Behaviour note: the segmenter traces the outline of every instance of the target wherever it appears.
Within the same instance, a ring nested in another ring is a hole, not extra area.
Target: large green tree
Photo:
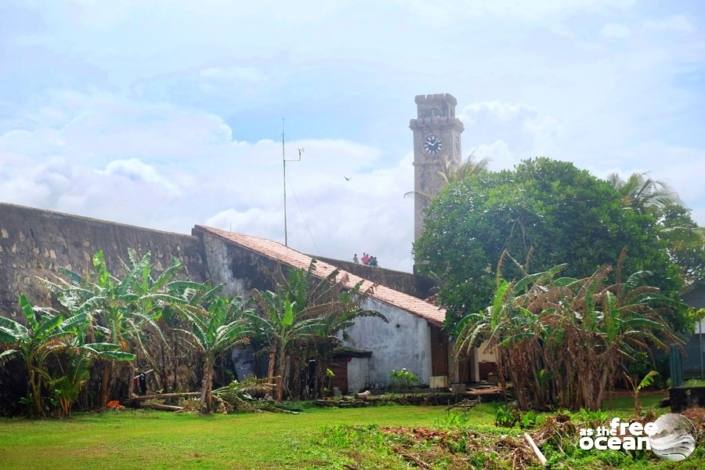
[[[496,282],[498,262],[505,251],[516,261],[500,267],[503,276],[514,280],[529,272],[544,271],[557,264],[568,263],[566,275],[576,277],[590,276],[599,266],[612,263],[625,247],[628,253],[625,269],[630,272],[651,271],[652,277],[648,282],[660,288],[665,295],[676,297],[682,284],[679,269],[669,257],[666,241],[660,236],[662,228],[657,217],[649,212],[625,210],[622,195],[610,182],[599,179],[567,162],[539,158],[522,162],[513,169],[499,172],[483,172],[450,183],[436,197],[428,210],[424,233],[414,246],[417,269],[438,279],[440,300],[449,310],[448,323],[452,328],[460,316],[480,310],[490,303]],[[678,327],[682,327],[681,312],[675,312],[668,320]]]

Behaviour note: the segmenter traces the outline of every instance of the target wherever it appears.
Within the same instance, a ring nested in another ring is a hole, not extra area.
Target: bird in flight
[[[344,176],[344,177],[346,181],[350,181],[351,179],[351,177]]]

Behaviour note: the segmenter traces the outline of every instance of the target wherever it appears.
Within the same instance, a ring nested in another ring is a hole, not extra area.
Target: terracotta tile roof
[[[368,296],[404,310],[423,318],[436,325],[441,325],[445,319],[446,311],[423,300],[357,276],[341,269],[336,279],[346,287],[352,288],[362,281],[361,290],[365,291],[370,289]],[[308,269],[313,258],[298,251],[271,240],[261,238],[204,226],[196,227],[253,251],[271,259],[299,269]],[[320,278],[324,278],[338,268],[330,264],[317,260],[314,274]]]

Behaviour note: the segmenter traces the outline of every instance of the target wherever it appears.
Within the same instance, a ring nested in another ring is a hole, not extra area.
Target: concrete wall
[[[430,279],[410,273],[406,272],[377,267],[373,267],[346,261],[329,258],[325,258],[317,257],[322,260],[339,268],[374,282],[413,296],[424,299],[432,295],[435,285],[435,283]]]
[[[343,338],[346,344],[353,348],[373,352],[369,360],[368,385],[375,387],[387,386],[390,381],[390,372],[395,369],[406,368],[416,374],[422,384],[428,384],[431,373],[432,358],[431,353],[431,331],[427,321],[415,315],[372,298],[367,298],[362,306],[367,309],[379,312],[387,318],[388,323],[373,317],[363,317],[356,319],[354,325],[343,332]],[[361,378],[348,375],[349,383],[359,383]],[[349,368],[348,373],[355,372]]]
[[[15,313],[18,293],[26,293],[36,304],[49,304],[49,294],[37,277],[47,278],[63,267],[82,273],[90,269],[92,255],[98,250],[104,250],[109,268],[120,271],[122,266],[121,260],[127,260],[128,247],[142,253],[151,251],[156,269],[161,270],[169,266],[172,257],[178,258],[184,263],[186,274],[194,280],[204,281],[205,272],[198,239],[188,235],[165,232],[60,213],[7,204],[0,204],[0,314]]]
[[[192,232],[201,242],[208,277],[213,284],[223,284],[224,292],[231,295],[247,296],[252,289],[274,289],[275,285],[274,281],[281,274],[285,273],[286,267],[260,254],[230,242],[218,236],[203,230],[196,226]]]

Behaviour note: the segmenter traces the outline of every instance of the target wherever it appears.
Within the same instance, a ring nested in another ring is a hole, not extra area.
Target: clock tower
[[[442,174],[458,166],[461,162],[461,144],[460,135],[464,128],[462,122],[455,117],[455,108],[458,102],[451,94],[419,95],[415,97],[417,108],[417,117],[410,120],[410,128],[413,132],[414,151],[415,187],[415,212],[414,241],[422,235],[425,212],[432,197],[436,195],[445,183]]]

